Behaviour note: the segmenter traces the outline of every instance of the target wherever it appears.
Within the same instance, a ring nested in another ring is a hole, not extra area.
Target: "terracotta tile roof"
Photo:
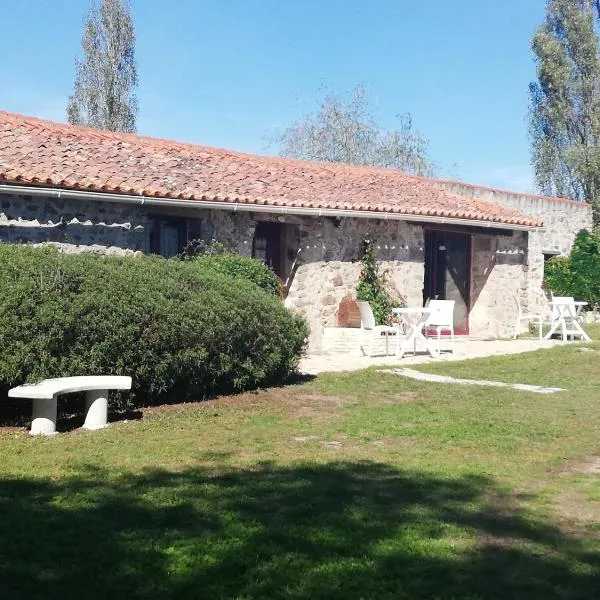
[[[130,134],[110,132],[52,122],[0,111],[0,182],[51,186],[70,189],[188,200],[308,208],[319,208],[396,213],[406,215],[472,220],[526,226],[540,226],[541,222],[495,203],[467,198],[440,188],[435,181],[408,175],[396,170],[336,163],[319,163],[253,155]]]

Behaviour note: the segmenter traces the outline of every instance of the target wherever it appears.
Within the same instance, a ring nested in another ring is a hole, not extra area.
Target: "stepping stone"
[[[340,448],[342,447],[342,443],[338,441],[322,441],[323,445],[328,446],[326,447]]]
[[[456,378],[450,376],[425,373],[407,368],[398,369],[384,370],[379,372],[393,373],[416,380],[437,383],[449,383],[465,385],[475,385],[491,387],[506,387],[521,391],[525,391],[542,394],[549,394],[563,391],[567,391],[563,388],[545,387],[527,384],[511,384],[503,382],[484,380],[475,380]]]

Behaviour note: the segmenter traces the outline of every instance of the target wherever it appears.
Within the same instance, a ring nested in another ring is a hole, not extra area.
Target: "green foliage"
[[[392,307],[400,305],[393,301],[387,289],[385,275],[381,273],[377,259],[377,249],[375,244],[368,240],[364,240],[361,250],[361,258],[362,268],[357,287],[357,299],[363,301],[369,302],[375,318],[376,324],[384,324],[389,322]]]
[[[575,290],[574,293],[578,298],[588,301],[592,306],[596,307],[600,305],[600,239],[596,234],[583,230],[576,237],[570,256],[571,275]]]
[[[137,100],[134,92],[138,83],[135,55],[135,38],[130,0],[93,0],[85,21],[82,39],[83,59],[76,59],[76,74],[73,92],[68,101],[67,114],[70,123],[114,131],[134,132],[136,128]]]
[[[279,300],[248,281],[228,276],[196,261],[173,261],[157,257],[121,258],[61,254],[54,250],[0,244],[0,279],[3,291],[0,301],[0,345],[3,349],[0,365],[0,385],[14,385],[50,377],[92,374],[120,374],[133,376],[135,403],[146,404],[167,401],[198,400],[218,393],[237,391],[278,382],[295,369],[308,331],[304,320],[288,312]]]
[[[593,473],[600,435],[598,341],[584,354],[577,343],[562,345],[540,352],[428,364],[423,371],[474,380],[480,379],[566,388],[567,392],[546,396],[509,388],[440,384],[403,378],[376,369],[324,374],[303,385],[252,394],[250,407],[246,395],[208,406],[156,412],[139,421],[91,434],[62,435],[50,440],[29,440],[24,430],[0,429],[0,572],[4,600],[174,600],[234,599],[241,600],[587,600],[599,599],[598,475]],[[334,449],[323,445],[328,440],[339,440]]]
[[[201,256],[195,259],[193,263],[211,270],[238,279],[243,279],[252,282],[270,294],[281,297],[281,282],[275,273],[266,265],[261,261],[253,258],[245,257],[235,253],[219,254]]]
[[[559,296],[572,296],[571,262],[569,257],[563,256],[556,256],[547,261],[544,267],[544,288]]]
[[[530,131],[532,143],[532,161],[538,186],[543,193],[591,202],[594,207],[595,222],[599,222],[600,182],[600,57],[598,39],[598,22],[600,3],[595,0],[548,0],[545,20],[532,39],[532,47],[537,63],[537,82],[530,84]]]
[[[394,168],[419,175],[434,176],[435,166],[428,156],[428,141],[414,128],[411,115],[399,115],[397,128],[390,130],[385,129],[377,122],[371,102],[364,87],[358,86],[348,101],[335,94],[326,94],[317,112],[294,123],[284,131],[277,141],[282,155],[305,160],[352,163]]]
[[[182,252],[177,256],[181,260],[187,260],[201,256],[226,254],[233,253],[232,249],[226,245],[214,239],[207,241],[200,239],[194,239],[187,242]]]
[[[280,280],[272,270],[260,260],[242,256],[234,252],[221,243],[213,240],[207,243],[201,240],[194,240],[189,243],[179,257],[182,260],[193,260],[196,264],[231,277],[244,279],[254,283],[270,294],[281,297],[282,292]]]
[[[545,287],[556,295],[565,295],[589,302],[592,307],[600,307],[600,235],[598,231],[592,232],[583,229],[577,234],[569,257],[557,257],[550,260],[546,265],[544,283]]]

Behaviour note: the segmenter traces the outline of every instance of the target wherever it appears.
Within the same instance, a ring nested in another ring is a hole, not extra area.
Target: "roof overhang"
[[[186,208],[194,210],[208,209],[238,212],[268,213],[278,215],[292,215],[318,217],[355,218],[418,222],[422,224],[430,223],[496,229],[524,231],[540,231],[544,227],[482,220],[445,217],[403,213],[325,208],[294,207],[251,203],[202,200],[191,200],[108,193],[109,192],[95,192],[39,186],[4,184],[0,183],[0,194],[9,194],[39,196],[47,196],[66,199],[109,202],[125,204]]]

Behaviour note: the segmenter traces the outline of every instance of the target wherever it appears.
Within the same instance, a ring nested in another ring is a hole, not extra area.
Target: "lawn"
[[[419,382],[371,369],[356,373],[326,375],[295,385],[192,405],[178,405],[144,411],[142,419],[115,423],[101,432],[72,431],[53,438],[30,439],[21,429],[0,428],[0,599],[73,599],[77,598],[212,599],[592,599],[600,596],[600,343],[570,345],[526,355],[422,366],[421,370],[464,377],[559,386],[568,390],[550,396],[512,390]]]

